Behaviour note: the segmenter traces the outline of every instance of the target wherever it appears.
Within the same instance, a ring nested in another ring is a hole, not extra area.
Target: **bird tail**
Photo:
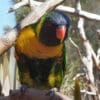
[[[80,89],[79,82],[79,81],[76,77],[75,81],[74,92],[74,100],[82,100],[81,97]]]

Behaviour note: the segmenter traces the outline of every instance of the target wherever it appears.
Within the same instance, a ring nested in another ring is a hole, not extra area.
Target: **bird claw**
[[[24,84],[22,85],[21,86],[20,91],[23,96],[26,92],[28,88],[28,86]]]
[[[0,96],[4,96],[4,94],[2,92],[2,86],[0,82]]]
[[[21,86],[19,90],[19,91],[10,90],[9,92],[10,96],[13,96],[18,94],[19,95],[25,95],[26,91],[27,91],[28,87],[27,85],[21,85]]]
[[[49,90],[46,94],[46,96],[54,96],[54,94],[59,90],[57,88],[53,88]]]
[[[11,96],[12,96],[16,95],[16,91],[10,89],[9,94]]]

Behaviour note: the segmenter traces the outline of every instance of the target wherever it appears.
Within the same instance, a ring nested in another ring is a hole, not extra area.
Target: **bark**
[[[29,90],[28,88],[26,92],[25,90],[25,94],[21,94],[20,90],[14,90],[12,94],[8,96],[4,97],[6,96],[2,96],[1,95],[0,100],[73,100],[67,96],[64,95],[58,92],[57,92],[52,96],[47,95],[48,91],[40,90],[29,88]]]

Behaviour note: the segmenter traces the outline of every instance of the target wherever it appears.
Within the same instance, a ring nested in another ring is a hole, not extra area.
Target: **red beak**
[[[61,26],[57,28],[56,31],[56,35],[58,39],[63,40],[64,40],[66,31],[66,27],[65,26]]]

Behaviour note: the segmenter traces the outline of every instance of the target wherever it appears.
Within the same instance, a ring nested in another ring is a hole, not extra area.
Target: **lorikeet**
[[[15,54],[18,66],[19,72],[19,76],[21,84],[25,84],[29,86],[29,87],[33,87],[43,89],[48,89],[54,87],[55,87],[59,88],[64,77],[66,66],[65,51],[65,46],[64,42],[68,35],[68,31],[70,23],[69,17],[67,15],[60,11],[56,11],[56,10],[48,13],[41,17],[39,21],[36,23],[28,26],[21,30],[19,34],[20,34],[16,42],[15,47]]]

